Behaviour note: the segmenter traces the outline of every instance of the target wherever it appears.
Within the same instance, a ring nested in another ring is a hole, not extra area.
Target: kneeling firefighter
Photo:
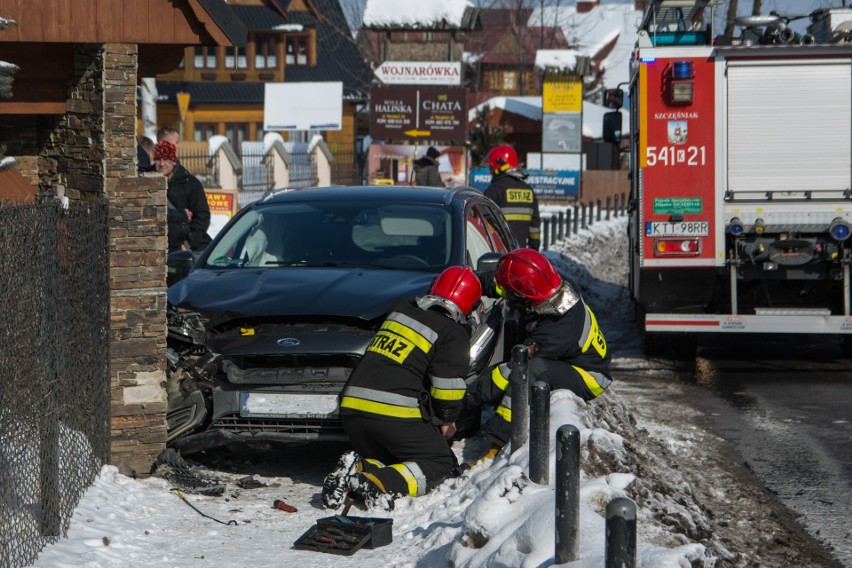
[[[528,349],[528,378],[530,386],[537,380],[548,384],[551,390],[568,389],[585,401],[589,401],[602,394],[612,381],[609,369],[610,356],[606,342],[594,314],[571,283],[561,277],[543,254],[527,247],[507,253],[499,261],[495,275],[497,293],[524,308],[526,338],[524,342]],[[492,443],[491,450],[482,457],[490,458],[507,443],[511,435],[511,362],[503,362],[484,371],[470,386],[464,400],[464,406],[473,408],[488,404],[496,406],[496,413],[482,432]]]
[[[469,267],[453,266],[442,272],[433,283],[430,293],[414,300],[401,300],[395,304],[353,372],[341,394],[339,414],[354,451],[341,456],[336,469],[325,478],[322,492],[323,504],[329,508],[337,508],[348,494],[370,508],[376,505],[392,510],[395,496],[419,496],[428,492],[452,473],[458,463],[448,441],[455,433],[455,425],[466,390],[465,378],[469,371],[470,329],[467,318],[480,301],[482,292],[480,281]]]

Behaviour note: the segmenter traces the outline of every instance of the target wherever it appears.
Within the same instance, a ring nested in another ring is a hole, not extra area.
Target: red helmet
[[[562,279],[545,256],[538,251],[528,248],[521,248],[506,254],[500,259],[495,276],[496,283],[503,290],[521,300],[529,302],[533,306],[540,304],[550,298],[559,288],[562,283]]]
[[[476,303],[481,299],[482,289],[479,279],[469,267],[457,266],[451,266],[443,271],[434,282],[431,289],[431,294],[447,300],[460,310],[463,315],[467,316],[471,311]]]
[[[517,168],[519,164],[516,152],[512,147],[505,145],[500,145],[491,149],[484,160],[489,164],[489,169],[492,174],[495,174],[512,169]]]

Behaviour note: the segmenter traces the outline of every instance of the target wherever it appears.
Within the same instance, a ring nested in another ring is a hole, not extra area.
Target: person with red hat
[[[354,451],[345,453],[339,460],[336,469],[325,478],[322,491],[323,505],[328,508],[338,508],[347,494],[370,508],[377,505],[387,510],[392,509],[395,496],[422,496],[453,473],[458,464],[448,441],[455,433],[455,422],[461,410],[466,388],[465,378],[469,372],[470,330],[468,318],[480,303],[482,291],[479,279],[469,267],[450,266],[437,277],[427,295],[411,300],[400,300],[393,307],[350,376],[340,398],[339,414]]]
[[[501,145],[491,148],[484,161],[492,177],[491,183],[483,193],[501,208],[510,228],[521,246],[537,250],[540,248],[541,228],[539,205],[533,188],[525,181],[529,175],[521,168],[515,149],[510,146]]]
[[[168,209],[168,252],[183,250],[202,251],[212,240],[207,232],[211,218],[209,207],[203,187],[200,181],[177,162],[176,145],[166,140],[160,140],[154,147],[154,164],[157,172],[167,177],[168,181],[167,191]]]
[[[602,394],[612,381],[609,368],[610,356],[605,339],[594,314],[571,283],[561,277],[543,254],[527,247],[506,253],[498,263],[495,275],[496,293],[524,308],[526,337],[524,342],[528,349],[528,379],[530,385],[537,381],[548,383],[551,390],[566,389],[588,402]],[[464,400],[465,407],[476,408],[488,403],[496,407],[496,413],[482,432],[492,443],[491,449],[484,457],[492,457],[511,437],[511,366],[507,361],[485,370],[470,386]]]

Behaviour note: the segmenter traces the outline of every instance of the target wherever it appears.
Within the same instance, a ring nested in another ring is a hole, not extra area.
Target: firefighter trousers
[[[386,493],[413,497],[425,494],[450,476],[457,464],[457,460],[447,440],[442,437],[439,427],[421,420],[393,421],[358,413],[340,415],[353,449],[362,457],[364,472],[378,481],[382,490]]]
[[[495,445],[501,447],[507,443],[511,436],[511,368],[507,362],[484,370],[468,389],[464,399],[465,408],[474,408],[489,404],[496,408],[495,414],[483,429],[483,433]],[[528,364],[528,380],[530,386],[538,380],[547,383],[551,390],[567,389],[571,391],[585,401],[589,401],[597,397],[609,384],[608,379],[600,379],[603,385],[591,378],[589,373],[564,361],[541,358],[531,358]]]

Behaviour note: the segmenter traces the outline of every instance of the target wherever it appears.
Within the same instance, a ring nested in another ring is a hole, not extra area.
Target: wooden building
[[[238,153],[242,141],[259,141],[263,139],[265,84],[271,82],[342,82],[344,96],[342,129],[322,132],[327,145],[335,155],[345,151],[353,159],[359,119],[365,122],[365,117],[359,115],[359,106],[367,101],[372,73],[358,52],[338,0],[229,0],[228,5],[248,29],[246,47],[212,46],[193,46],[185,48],[182,62],[173,71],[157,74],[158,106],[158,126],[171,126],[181,131],[183,140],[207,141],[212,135],[226,135]],[[189,106],[181,125],[177,96],[180,92],[189,94]]]

